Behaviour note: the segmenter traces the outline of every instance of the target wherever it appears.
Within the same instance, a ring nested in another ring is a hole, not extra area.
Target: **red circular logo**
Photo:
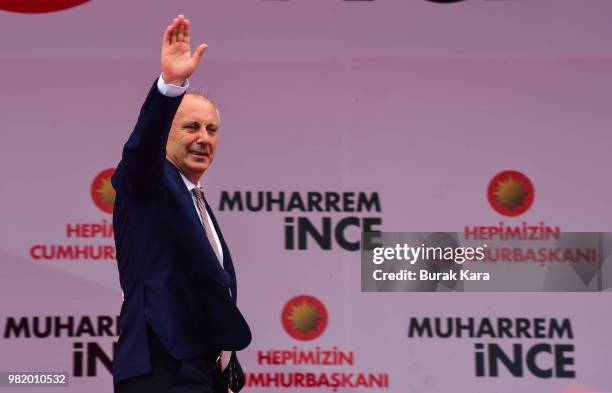
[[[535,195],[533,186],[529,178],[520,172],[512,170],[507,170],[499,173],[490,181],[487,192],[488,199],[492,207],[499,213],[506,216],[517,216],[522,214],[530,208],[533,203]]]
[[[0,0],[0,9],[13,12],[24,13],[43,13],[59,11],[78,6],[89,1],[90,0],[52,0],[54,1],[46,0]]]
[[[328,320],[328,315],[325,306],[317,299],[308,295],[301,295],[293,298],[287,302],[283,308],[281,315],[282,324],[286,332],[295,339],[305,341],[312,340],[318,337],[323,333],[327,326]]]
[[[116,194],[111,182],[111,178],[115,171],[115,168],[110,168],[102,171],[95,177],[91,185],[91,196],[96,206],[103,211],[112,215]]]

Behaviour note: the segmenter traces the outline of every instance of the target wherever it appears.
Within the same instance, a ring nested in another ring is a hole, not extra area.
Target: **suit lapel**
[[[188,255],[194,256],[194,263],[204,264],[203,269],[217,277],[224,286],[231,286],[235,281],[228,272],[224,271],[215,254],[210,243],[207,238],[203,227],[198,215],[191,196],[178,171],[171,163],[166,160],[165,165],[165,170],[166,176],[169,180],[168,187],[173,197],[177,200],[176,207],[178,211],[169,212],[168,222],[174,225],[174,231],[178,234],[178,238],[182,245],[187,251]],[[221,240],[221,236],[219,231],[218,233]]]
[[[225,241],[223,237],[222,233],[210,206],[205,199],[206,207],[207,211],[212,221],[220,241],[223,253],[223,262],[224,268],[230,276],[231,280],[230,286],[231,292],[232,297],[235,304],[237,300],[237,285],[235,272],[232,259],[229,250]]]

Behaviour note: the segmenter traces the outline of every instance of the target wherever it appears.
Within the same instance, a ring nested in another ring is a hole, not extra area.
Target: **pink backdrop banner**
[[[70,373],[70,392],[109,392],[113,382],[108,366],[117,336],[115,320],[122,304],[110,225],[113,216],[97,206],[109,195],[98,174],[116,165],[146,93],[159,73],[159,44],[165,24],[179,12],[191,18],[195,39],[211,45],[192,85],[204,87],[221,110],[222,124],[216,161],[203,181],[235,260],[240,292],[239,305],[253,329],[253,343],[239,355],[248,375],[247,391],[519,392],[612,392],[610,339],[612,320],[609,293],[361,293],[359,252],[344,249],[333,229],[345,218],[357,222],[341,234],[356,242],[367,219],[382,231],[463,231],[466,226],[546,224],[568,231],[611,231],[612,182],[608,181],[611,149],[612,101],[612,1],[470,1],[442,5],[427,1],[185,1],[179,4],[157,1],[91,1],[62,11],[45,13],[0,12],[0,68],[4,76],[0,98],[4,143],[0,144],[2,212],[0,246],[0,371],[61,371]],[[522,215],[510,218],[497,213],[487,201],[487,185],[497,173],[510,169],[520,171],[534,183],[535,203]],[[246,200],[259,194],[275,199],[349,193],[379,200],[378,210],[314,211],[272,203],[269,209],[247,209]],[[502,319],[529,321],[531,333],[542,322],[548,334],[511,337],[478,333],[480,323],[499,324]],[[286,246],[291,233],[296,237],[306,222],[320,230],[329,222],[328,248],[308,236],[305,250]],[[416,334],[414,328],[437,320],[476,326],[447,336]],[[512,368],[499,361],[497,377],[488,362],[498,349],[512,360]],[[548,328],[564,321],[571,327],[560,334]],[[242,198],[244,210],[228,202],[223,197]],[[19,388],[19,392],[39,392],[40,388]],[[299,312],[317,316],[300,320]],[[552,375],[543,377],[538,370],[550,370]],[[0,9],[13,2],[0,1]]]

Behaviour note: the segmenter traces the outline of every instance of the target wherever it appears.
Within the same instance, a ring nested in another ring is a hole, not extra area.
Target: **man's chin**
[[[193,162],[189,163],[188,168],[191,171],[195,173],[202,173],[206,170],[207,170],[211,162],[207,160],[206,162]]]

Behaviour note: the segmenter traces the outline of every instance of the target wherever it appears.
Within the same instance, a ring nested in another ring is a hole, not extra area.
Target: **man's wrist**
[[[186,79],[167,77],[162,73],[161,77],[162,77],[164,83],[180,87],[183,87],[186,80]]]
[[[165,79],[162,74],[158,79],[157,84],[158,89],[161,94],[170,97],[176,97],[181,95],[185,93],[189,85],[188,79],[183,80],[182,83],[178,79],[176,84],[172,83],[168,83]]]

